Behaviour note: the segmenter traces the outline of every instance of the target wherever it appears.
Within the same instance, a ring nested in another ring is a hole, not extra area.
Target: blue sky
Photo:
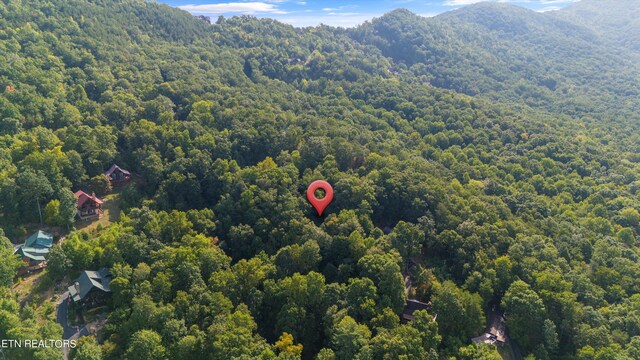
[[[229,16],[248,14],[260,17],[268,17],[297,26],[314,26],[321,23],[334,26],[342,26],[347,27],[354,26],[397,8],[406,8],[420,15],[427,16],[432,16],[470,4],[479,2],[479,0],[374,0],[367,1],[361,0],[354,1],[336,0],[325,1],[314,0],[158,0],[173,6],[178,7],[197,15],[208,15],[214,19],[219,15]],[[538,11],[548,11],[562,8],[577,0],[496,0],[495,1],[506,2],[525,7]]]

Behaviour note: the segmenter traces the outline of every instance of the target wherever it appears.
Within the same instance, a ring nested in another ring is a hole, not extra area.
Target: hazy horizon
[[[214,17],[222,15],[226,17],[241,15],[251,15],[261,18],[271,18],[297,27],[314,26],[322,24],[334,26],[353,27],[398,8],[405,8],[419,15],[429,17],[483,1],[473,0],[444,0],[423,2],[412,0],[402,0],[346,1],[341,0],[331,1],[296,0],[231,1],[219,0],[161,0],[160,2],[185,10],[195,15],[202,15]],[[509,3],[542,12],[562,9],[577,0],[529,0],[521,1],[502,0],[493,2]]]

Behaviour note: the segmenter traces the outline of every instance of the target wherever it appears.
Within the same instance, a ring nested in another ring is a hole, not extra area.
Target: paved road
[[[56,320],[63,328],[63,339],[67,340],[70,339],[77,339],[82,336],[86,336],[99,330],[104,326],[107,320],[104,316],[97,319],[92,322],[82,324],[79,326],[70,326],[68,322],[69,295],[68,291],[61,295],[57,303]]]
[[[57,304],[56,320],[63,328],[63,339],[70,339],[74,335],[80,331],[80,326],[70,326],[68,323],[68,311],[69,305],[68,301],[69,295],[68,291],[60,295],[60,299]]]
[[[68,324],[69,292],[67,291],[61,295],[59,300],[57,304],[56,316],[56,320],[63,328],[63,339],[68,340],[77,340],[79,337],[89,335],[89,331],[88,331],[86,326],[71,326]],[[62,348],[63,354],[65,359],[68,359],[69,348]]]

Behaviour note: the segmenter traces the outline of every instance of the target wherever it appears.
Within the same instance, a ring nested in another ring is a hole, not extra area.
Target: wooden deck
[[[78,214],[78,218],[82,221],[88,221],[100,219],[104,213],[105,212],[101,209],[96,209],[96,211],[94,213],[88,214],[83,215],[83,214],[79,212]]]
[[[47,265],[46,261],[42,261],[44,262],[41,262],[36,265],[30,266],[26,266],[19,269],[18,268],[17,276],[22,276],[31,274],[31,273],[39,271],[45,268]]]

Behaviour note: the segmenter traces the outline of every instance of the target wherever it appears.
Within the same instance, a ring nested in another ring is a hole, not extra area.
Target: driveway
[[[61,295],[59,300],[57,304],[56,316],[56,320],[63,328],[63,339],[67,340],[74,336],[74,335],[80,331],[80,326],[71,326],[68,324],[69,292],[67,291]]]

